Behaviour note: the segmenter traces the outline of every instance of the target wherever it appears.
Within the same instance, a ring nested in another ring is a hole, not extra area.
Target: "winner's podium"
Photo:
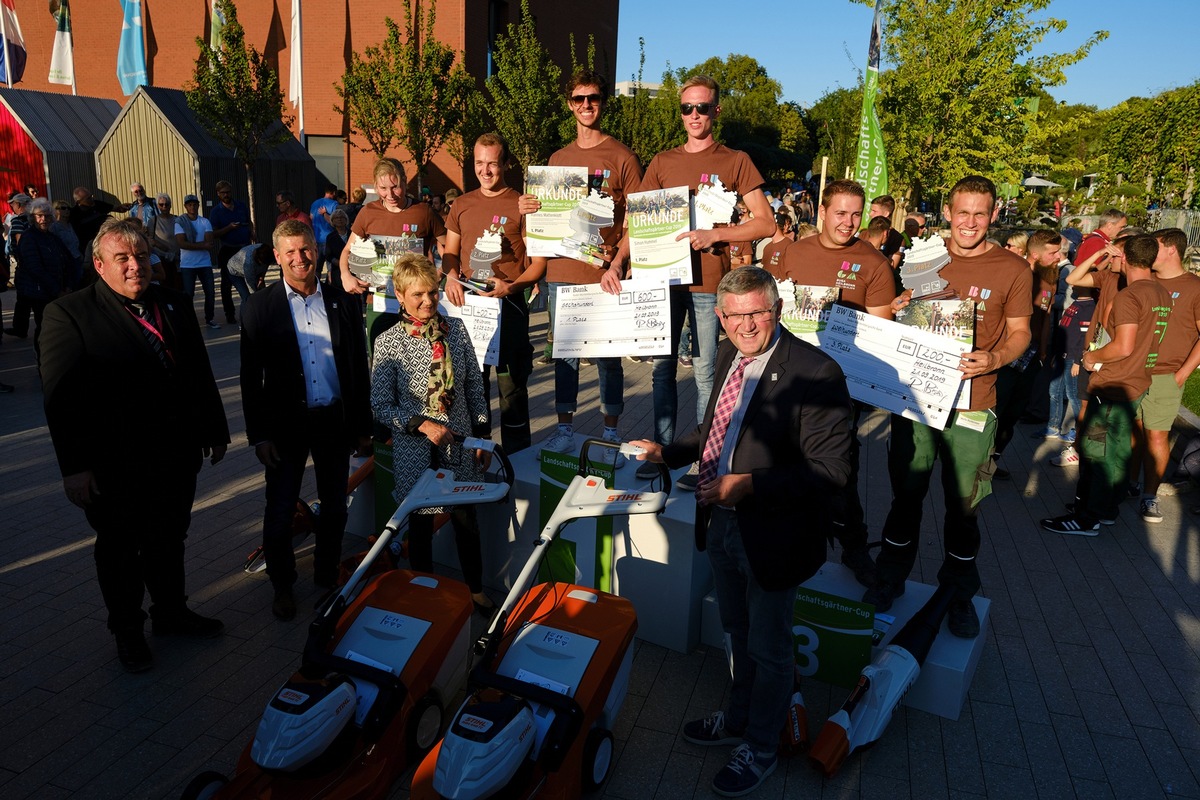
[[[973,639],[958,638],[949,633],[944,621],[916,681],[905,697],[904,705],[953,720],[958,719],[983,649],[989,627],[990,601],[977,595],[973,600],[980,622],[980,635]],[[906,582],[906,592],[896,599],[888,614],[894,618],[879,644],[870,650],[873,659],[909,620],[930,598],[937,587],[911,581]],[[857,583],[851,570],[839,564],[826,562],[818,572],[802,585],[802,589],[814,590],[834,597],[858,600],[865,590]],[[724,647],[724,639],[714,592],[704,599],[702,642],[710,646]],[[857,671],[850,678],[857,680]]]
[[[702,600],[713,586],[707,556],[696,551],[694,533],[695,500],[692,494],[673,488],[664,513],[611,517],[611,550],[606,536],[597,542],[595,518],[569,522],[560,535],[560,539],[576,543],[577,560],[575,581],[631,599],[638,614],[637,638],[681,652],[690,652],[700,643]],[[510,456],[516,477],[508,503],[476,506],[481,532],[485,586],[508,589],[527,560],[540,531],[541,463],[541,441],[530,448]],[[458,568],[453,531],[448,522],[434,538],[434,560]],[[616,473],[615,485],[617,489],[648,490],[650,482],[634,476],[640,462],[632,459]],[[575,451],[567,457],[578,458],[580,445],[589,437],[577,434]],[[685,473],[686,467],[672,473],[672,481]],[[546,453],[547,458],[562,459],[561,454]],[[596,450],[591,455],[592,459],[604,451]]]

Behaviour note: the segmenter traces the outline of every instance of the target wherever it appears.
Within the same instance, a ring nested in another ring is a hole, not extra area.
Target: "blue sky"
[[[638,71],[638,36],[646,38],[646,63],[643,80],[657,82],[669,61],[672,68],[692,66],[710,57],[741,53],[755,57],[782,86],[784,99],[810,105],[828,90],[856,85],[858,73],[865,65],[873,9],[847,0],[787,0],[783,3],[734,0],[693,0],[687,4],[649,0],[620,0],[617,80],[627,80]],[[1064,52],[1080,46],[1095,30],[1109,30],[1109,38],[1095,47],[1084,61],[1067,70],[1067,84],[1049,89],[1058,100],[1107,108],[1135,95],[1151,96],[1166,89],[1187,85],[1200,79],[1200,59],[1195,56],[1194,41],[1200,29],[1200,0],[1151,0],[1138,3],[1120,3],[1107,0],[1054,0],[1045,15],[1067,20],[1066,31],[1048,36],[1043,42],[1044,52]]]

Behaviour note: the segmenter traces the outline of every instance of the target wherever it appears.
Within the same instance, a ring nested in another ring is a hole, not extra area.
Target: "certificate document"
[[[554,320],[553,356],[563,358],[665,355],[671,352],[669,287],[665,282],[633,279],[622,282],[620,295],[607,294],[598,284],[560,285],[557,290]]]
[[[443,316],[460,318],[464,323],[481,369],[486,365],[497,365],[499,360],[500,319],[502,304],[501,297],[483,297],[467,291],[463,307],[455,306],[443,297],[439,303],[439,311]]]
[[[944,429],[963,382],[958,367],[961,355],[973,349],[968,344],[910,326],[873,316],[836,304],[831,310],[828,324],[820,336],[821,348],[839,363],[845,374],[850,395],[861,402],[876,406],[937,429]]]
[[[680,234],[691,230],[690,191],[687,185],[627,194],[627,221],[633,279],[668,280],[671,285],[690,284],[692,279],[692,259],[690,239],[675,240]]]
[[[784,281],[776,281],[782,302],[781,322],[785,328],[801,339],[820,347],[819,333],[825,329],[832,305],[840,299],[840,289],[833,287],[798,285],[789,279]]]
[[[564,167],[530,166],[525,169],[526,180],[525,192],[537,196],[542,206],[539,211],[526,217],[526,247],[528,256],[554,257],[566,255],[562,242],[573,235],[572,222],[573,213],[583,200],[588,197],[588,176],[586,167]]]

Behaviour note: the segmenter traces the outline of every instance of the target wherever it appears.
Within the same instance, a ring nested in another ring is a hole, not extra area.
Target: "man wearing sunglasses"
[[[715,776],[711,785],[717,794],[737,797],[752,791],[775,770],[779,737],[794,679],[794,655],[791,627],[797,587],[825,562],[825,537],[831,523],[828,497],[846,484],[850,471],[850,399],[842,370],[827,354],[795,337],[779,324],[781,304],[775,279],[762,268],[746,267],[727,272],[716,289],[716,312],[729,336],[716,355],[717,389],[697,427],[667,447],[645,440],[633,442],[647,450],[640,458],[677,467],[698,459],[701,465],[696,500],[696,546],[709,554],[722,624],[731,644],[733,682],[726,709],[683,725],[683,738],[700,746],[735,746],[729,761]],[[794,522],[799,512],[806,518],[802,526]]]
[[[649,166],[638,191],[645,191],[687,185],[694,195],[702,185],[714,185],[718,179],[724,190],[740,194],[752,218],[735,229],[728,226],[685,232],[678,239],[688,238],[692,248],[692,279],[689,285],[671,288],[671,322],[672,342],[670,355],[655,358],[652,380],[655,423],[654,440],[664,446],[674,441],[678,394],[676,379],[678,343],[686,314],[692,329],[693,373],[697,389],[696,419],[702,419],[713,388],[716,350],[720,327],[715,313],[717,284],[731,268],[729,240],[751,241],[770,236],[775,232],[774,216],[762,190],[764,179],[745,153],[728,148],[714,140],[713,127],[720,112],[718,84],[708,76],[698,75],[688,79],[681,87],[680,106],[682,121],[688,137],[685,144],[656,155]],[[697,464],[678,483],[685,491],[696,488]],[[650,477],[649,471],[643,471],[640,477]],[[619,276],[606,276],[608,282]]]
[[[619,283],[628,254],[628,246],[621,246],[627,193],[636,190],[643,173],[637,158],[625,145],[603,132],[599,123],[608,93],[607,81],[601,73],[579,67],[566,85],[568,104],[576,120],[577,140],[551,155],[548,166],[587,167],[589,179],[589,189],[611,197],[614,204],[613,225],[601,230],[602,251],[609,260],[605,266],[599,267],[568,257],[532,258],[532,274],[544,271],[548,287],[548,300],[553,330],[555,300],[558,287],[565,284],[602,284],[604,275],[611,275],[614,281],[604,285],[607,291],[619,293]],[[555,359],[555,402],[559,427],[543,445],[544,449],[562,453],[574,451],[573,417],[577,407],[579,376],[579,359]],[[597,358],[596,363],[599,375],[600,406],[604,419],[603,439],[621,441],[617,428],[623,408],[623,370],[620,358]],[[536,212],[541,206],[534,195],[522,195],[519,208],[523,216]],[[623,466],[626,457],[618,455],[616,467]]]

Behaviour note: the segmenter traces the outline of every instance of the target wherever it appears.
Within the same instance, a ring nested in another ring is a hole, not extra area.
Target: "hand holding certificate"
[[[831,310],[828,324],[819,336],[822,349],[839,363],[845,374],[849,391],[854,399],[876,406],[937,429],[944,429],[964,381],[959,367],[963,354],[971,350],[970,344],[836,305]]]

